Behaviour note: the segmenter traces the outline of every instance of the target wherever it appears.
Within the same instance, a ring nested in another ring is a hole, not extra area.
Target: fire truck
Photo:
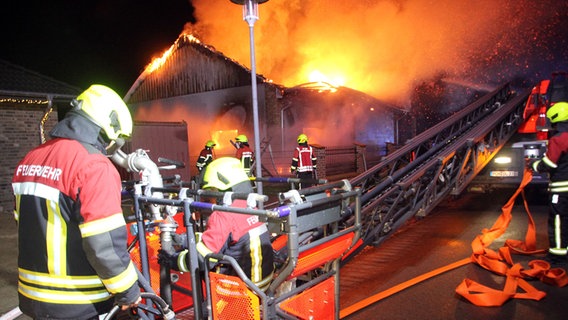
[[[540,101],[554,101],[548,92],[556,84],[556,79],[549,82],[546,90],[540,87],[516,92],[508,83],[501,86],[420,134],[384,158],[377,164],[350,180],[332,181],[320,180],[314,187],[298,190],[293,187],[298,179],[273,177],[252,179],[277,186],[265,190],[274,190],[273,194],[240,194],[202,190],[176,176],[163,177],[164,170],[183,167],[183,163],[161,157],[155,164],[142,148],[127,154],[118,147],[110,158],[119,166],[134,174],[136,179],[124,182],[124,209],[130,232],[130,253],[140,272],[139,279],[143,301],[135,312],[139,318],[163,319],[339,319],[343,317],[340,301],[340,268],[368,245],[378,246],[411,218],[424,217],[448,195],[459,195],[490,162],[498,157],[512,138],[521,130],[535,130],[534,134],[545,131],[536,125],[543,111]],[[212,254],[202,258],[195,250],[195,233],[206,228],[207,214],[216,210],[257,216],[268,225],[273,237],[272,245],[276,259],[276,271],[269,288],[265,292],[255,286],[232,257]],[[158,250],[173,250],[181,244],[188,249],[190,272],[180,273],[158,262]],[[239,276],[230,276],[217,273],[209,267],[212,260],[232,266]],[[229,205],[235,199],[245,199],[247,208],[234,208]],[[114,319],[120,316],[120,310],[114,309],[106,319]],[[192,213],[199,210],[201,220],[193,220]],[[524,155],[537,156],[528,148],[523,148]],[[203,200],[216,197],[216,204]],[[530,128],[531,118],[535,121],[534,129]],[[566,74],[557,74],[558,80]],[[547,138],[541,134],[539,140]]]
[[[525,105],[522,116],[524,120],[519,127],[516,134],[511,138],[499,153],[476,177],[469,186],[470,191],[490,192],[491,190],[506,187],[519,186],[527,160],[542,157],[545,151],[548,138],[552,131],[549,121],[546,116],[546,112],[550,106],[559,101],[568,101],[568,81],[566,77],[567,73],[563,71],[553,72],[550,79],[543,80],[533,87]],[[549,179],[545,173],[534,173],[531,182],[531,186],[541,189],[547,185]]]

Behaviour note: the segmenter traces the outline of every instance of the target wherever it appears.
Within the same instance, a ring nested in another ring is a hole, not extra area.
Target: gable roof
[[[76,97],[82,90],[79,88],[40,74],[22,67],[0,59],[0,96],[4,97],[21,98],[47,98],[48,96],[52,98],[68,98]]]
[[[185,34],[180,35],[173,45],[159,58],[154,59],[146,68],[131,87],[123,99],[129,103],[133,103],[204,92],[251,85],[251,70],[226,56],[214,48],[203,43],[193,35]],[[256,74],[259,84],[267,81],[262,75]]]

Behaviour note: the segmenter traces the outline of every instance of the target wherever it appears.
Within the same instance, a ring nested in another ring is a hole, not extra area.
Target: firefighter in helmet
[[[231,256],[237,261],[244,272],[260,289],[266,290],[272,279],[274,269],[273,254],[269,233],[266,224],[260,221],[258,216],[219,211],[213,211],[206,221],[207,229],[198,236],[196,247],[200,255],[204,257],[208,254],[215,253]],[[208,165],[204,177],[204,189],[211,189],[217,191],[227,191],[239,193],[252,193],[253,189],[250,179],[243,169],[239,160],[231,157],[224,157],[215,160]],[[160,263],[164,263],[179,271],[189,271],[187,253],[186,249],[172,255],[161,250],[159,259]],[[224,274],[238,275],[229,265],[218,265],[217,271]],[[246,208],[247,204],[246,200],[237,199],[232,202],[231,207]]]
[[[254,162],[254,153],[250,147],[247,136],[243,134],[239,134],[235,139],[236,141],[235,146],[237,147],[236,158],[240,160],[243,168],[249,177],[251,175],[251,170],[253,166]]]
[[[548,140],[547,150],[542,159],[532,161],[531,166],[535,172],[548,172],[549,176],[549,206],[548,229],[549,247],[547,259],[554,263],[567,263],[568,241],[568,102],[558,102],[551,106],[545,114],[557,132]]]
[[[71,102],[72,108],[50,133],[52,139],[30,151],[16,167],[12,181],[15,198],[15,218],[18,224],[18,237],[19,307],[23,313],[35,319],[92,319],[111,310],[114,304],[118,304],[125,310],[138,304],[140,300],[137,272],[127,250],[127,232],[121,206],[121,181],[118,171],[107,157],[106,150],[116,139],[131,136],[133,123],[127,106],[116,92],[106,86],[94,84]]]
[[[290,169],[291,173],[296,174],[297,178],[312,180],[316,178],[316,172],[317,158],[314,152],[313,147],[308,144],[308,139],[307,135],[302,133],[297,137],[298,146],[294,151],[294,152]],[[300,188],[311,187],[314,183],[307,181],[300,183]]]
[[[199,156],[197,160],[196,166],[198,170],[198,181],[200,187],[203,181],[203,175],[205,171],[206,166],[213,161],[213,149],[216,145],[213,140],[208,140],[205,145],[203,149],[201,151]]]

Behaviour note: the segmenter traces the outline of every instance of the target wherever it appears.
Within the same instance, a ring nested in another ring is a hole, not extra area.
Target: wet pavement
[[[471,242],[485,228],[490,228],[501,213],[501,206],[507,202],[515,190],[506,190],[490,194],[467,194],[454,201],[448,201],[435,209],[429,216],[409,223],[377,248],[368,248],[345,265],[341,270],[341,309],[347,310],[358,302],[376,295],[388,293],[393,287],[437,269],[472,256]],[[354,312],[343,319],[383,319],[387,320],[436,319],[566,319],[565,306],[568,299],[568,287],[559,288],[534,280],[528,282],[547,294],[541,301],[512,299],[497,307],[479,307],[455,293],[457,286],[467,278],[494,289],[502,290],[505,282],[505,277],[495,274],[471,262],[462,266],[426,280],[376,302],[358,312]],[[524,240],[527,226],[527,215],[519,197],[513,209],[513,218],[506,232],[491,245],[491,249],[502,247],[506,239]],[[535,221],[537,232],[537,249],[547,247],[546,228],[546,204],[541,195],[536,192],[528,196],[529,209]],[[542,255],[534,256],[513,255],[513,260],[526,267],[529,260],[542,259]]]

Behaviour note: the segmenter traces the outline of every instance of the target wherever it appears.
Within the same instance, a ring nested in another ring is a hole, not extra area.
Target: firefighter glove
[[[180,253],[178,252],[170,253],[165,250],[159,248],[158,253],[158,263],[163,266],[168,267],[174,270],[178,270],[178,262],[177,264],[178,258]]]

